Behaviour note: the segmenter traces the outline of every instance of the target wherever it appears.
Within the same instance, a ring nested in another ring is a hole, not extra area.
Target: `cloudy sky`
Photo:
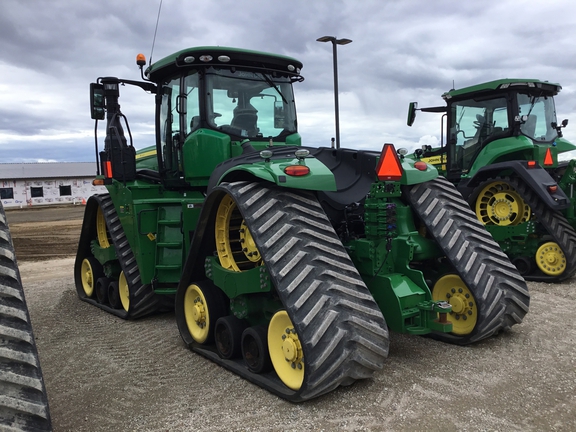
[[[572,0],[466,0],[163,0],[152,61],[187,47],[209,45],[229,46],[272,52],[295,57],[303,62],[305,81],[295,86],[300,133],[306,146],[328,146],[334,133],[333,77],[331,44],[315,42],[318,37],[326,35],[352,39],[354,43],[338,48],[341,147],[380,149],[385,141],[413,149],[422,144],[439,142],[441,121],[437,115],[420,113],[413,128],[406,127],[407,103],[418,100],[420,107],[442,105],[441,94],[450,89],[501,78],[535,78],[560,83],[564,88],[556,100],[558,119],[571,119],[564,136],[576,143],[576,2]],[[94,161],[94,124],[89,115],[88,84],[101,76],[116,76],[128,79],[140,79],[134,58],[139,51],[150,57],[160,0],[0,0],[0,163],[48,161]],[[153,97],[136,88],[124,87],[121,94],[122,111],[128,118],[137,149],[153,144]]]

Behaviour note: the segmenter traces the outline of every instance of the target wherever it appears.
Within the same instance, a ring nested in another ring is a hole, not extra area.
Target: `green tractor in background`
[[[416,151],[411,158],[432,164],[444,176],[455,185],[500,246],[527,280],[558,282],[576,274],[576,224],[574,186],[576,179],[576,146],[562,137],[562,130],[569,122],[557,123],[553,97],[561,90],[561,85],[532,79],[503,79],[447,92],[442,95],[446,106],[419,109],[425,112],[442,113],[442,130],[448,131],[445,145],[443,133],[440,148],[425,147]],[[408,126],[413,124],[417,105],[414,101],[409,107]]]
[[[285,56],[221,47],[195,47],[177,52],[143,69],[145,58],[138,56],[143,81],[104,77],[91,84],[91,113],[96,122],[106,118],[106,139],[98,158],[96,184],[105,185],[109,193],[92,196],[87,203],[74,271],[79,298],[121,318],[131,319],[174,308],[179,332],[188,347],[269,391],[294,402],[307,400],[371,375],[382,367],[388,352],[389,330],[432,337],[465,346],[520,324],[530,305],[525,281],[477,219],[451,183],[438,176],[436,168],[401,157],[390,143],[381,152],[303,147],[298,132],[292,83],[302,81],[300,61]],[[156,146],[135,151],[127,122],[118,103],[120,85],[135,85],[155,96]]]

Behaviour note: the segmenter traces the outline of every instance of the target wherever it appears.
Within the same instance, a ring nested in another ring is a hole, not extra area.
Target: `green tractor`
[[[91,112],[96,122],[107,117],[104,150],[99,153],[95,183],[105,185],[109,193],[92,196],[87,202],[75,266],[75,282],[80,299],[127,320],[174,308],[180,335],[189,348],[265,389],[291,401],[304,401],[371,375],[382,367],[388,353],[389,331],[431,336],[455,344],[469,344],[499,333],[522,321],[530,303],[526,283],[449,182],[438,176],[436,168],[401,157],[390,143],[381,152],[304,147],[299,136],[292,83],[303,81],[300,62],[290,57],[223,47],[196,47],[178,52],[144,68],[146,60],[139,56],[142,82],[103,76],[91,85]],[[118,103],[120,85],[138,86],[156,97],[156,146],[135,151],[129,127]]]
[[[425,146],[414,153],[411,158],[431,164],[444,176],[456,186],[477,216],[525,278],[529,280],[555,282],[564,280],[576,274],[576,224],[574,186],[576,179],[576,146],[562,137],[562,130],[568,123],[567,119],[558,125],[553,98],[562,89],[559,84],[530,79],[503,79],[447,92],[442,95],[446,106],[419,109],[425,112],[444,113],[441,120],[442,132],[440,148]],[[408,126],[413,124],[417,105],[414,101],[409,107]],[[444,129],[448,135],[444,144]]]

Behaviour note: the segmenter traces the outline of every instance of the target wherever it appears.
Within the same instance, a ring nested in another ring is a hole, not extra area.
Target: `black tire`
[[[265,373],[271,371],[273,368],[268,349],[267,334],[267,328],[263,325],[246,328],[243,332],[241,342],[242,356],[248,369],[252,372],[258,374]]]
[[[240,357],[241,353],[241,340],[243,331],[249,324],[244,320],[239,319],[230,315],[218,319],[215,325],[214,334],[216,348],[220,356],[225,359],[234,359]]]
[[[96,282],[95,292],[98,303],[105,305],[109,304],[108,297],[108,290],[111,279],[106,277],[100,277]]]
[[[122,308],[122,304],[120,298],[118,281],[111,281],[108,286],[108,299],[110,306],[114,309],[120,309]]]
[[[474,329],[466,335],[435,333],[435,338],[461,345],[470,344],[507,330],[512,326],[521,322],[529,308],[529,295],[526,283],[512,264],[452,184],[442,177],[430,181],[404,188],[404,195],[414,211],[443,251],[457,273],[475,298],[478,316]]]
[[[0,368],[0,429],[14,431],[52,431],[46,390],[40,365],[31,323],[11,238],[3,208],[0,202]]]

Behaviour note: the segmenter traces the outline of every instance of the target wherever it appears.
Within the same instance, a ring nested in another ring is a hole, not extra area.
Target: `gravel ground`
[[[524,322],[507,333],[469,347],[457,347],[426,338],[392,333],[390,355],[383,369],[370,379],[302,404],[289,403],[253,385],[186,349],[178,333],[173,314],[166,314],[128,323],[76,299],[73,279],[73,258],[31,261],[23,254],[18,259],[45,379],[55,431],[173,431],[194,429],[221,431],[307,430],[466,431],[576,431],[576,329],[572,309],[576,303],[576,279],[560,284],[530,283],[531,309]],[[27,223],[37,228],[38,222],[19,222],[16,213],[7,212],[13,238],[24,234]],[[47,233],[54,238],[65,228],[57,224]],[[69,223],[67,230],[79,230],[79,224]]]

